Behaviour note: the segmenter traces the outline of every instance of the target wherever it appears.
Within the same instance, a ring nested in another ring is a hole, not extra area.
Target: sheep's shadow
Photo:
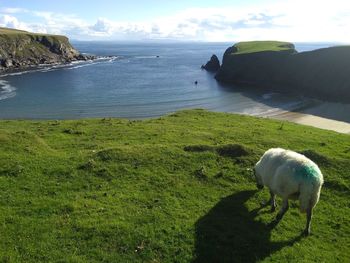
[[[227,197],[223,199],[204,216],[196,222],[196,242],[194,263],[211,262],[255,262],[263,259],[274,252],[279,250],[285,246],[291,245],[303,237],[299,236],[289,241],[283,242],[270,242],[270,233],[273,227],[267,225],[261,222],[254,220],[260,209],[256,209],[252,211],[248,211],[244,204],[257,191],[243,191]]]

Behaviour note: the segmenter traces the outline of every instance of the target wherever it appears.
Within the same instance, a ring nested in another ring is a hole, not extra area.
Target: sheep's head
[[[256,172],[255,167],[254,167],[253,171],[256,182],[256,185],[258,189],[263,189],[264,186],[261,179],[261,176]]]

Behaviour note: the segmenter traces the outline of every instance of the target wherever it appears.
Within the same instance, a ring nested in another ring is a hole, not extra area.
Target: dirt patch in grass
[[[226,145],[220,146],[216,148],[217,153],[221,156],[235,158],[249,155],[251,151],[244,146],[239,144],[228,144]]]
[[[215,148],[213,146],[207,145],[189,145],[184,147],[184,150],[188,152],[201,152],[210,151],[214,151]]]
[[[188,152],[214,152],[214,151],[221,156],[235,158],[249,155],[251,152],[249,149],[242,145],[238,144],[228,144],[224,145],[217,146],[203,145],[189,145],[184,147],[184,150]]]

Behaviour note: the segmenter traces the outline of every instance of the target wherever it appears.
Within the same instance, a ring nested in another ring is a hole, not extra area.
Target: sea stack
[[[211,58],[204,66],[203,64],[201,68],[211,72],[217,72],[220,68],[220,63],[218,58],[214,53],[214,56],[213,54]]]

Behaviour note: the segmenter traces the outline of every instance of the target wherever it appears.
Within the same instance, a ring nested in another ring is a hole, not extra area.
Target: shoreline
[[[317,103],[314,102],[307,105],[304,105],[297,109],[289,111],[281,111],[277,113],[272,115],[264,116],[266,118],[288,121],[304,125],[311,126],[322,129],[335,131],[339,133],[350,134],[350,104],[333,103],[325,102],[318,101]]]
[[[113,57],[98,57],[96,56],[90,59],[80,59],[62,62],[55,62],[51,63],[37,64],[29,65],[21,67],[11,68],[0,69],[0,78],[17,75],[20,75],[28,73],[33,73],[41,70],[45,70],[55,68],[61,68],[72,65],[76,64],[89,63],[103,59],[108,59]]]
[[[350,113],[350,104],[346,104],[326,102],[315,100],[311,100],[301,104],[293,109],[284,109],[276,108],[271,112],[267,112],[260,114],[255,114],[241,113],[229,111],[218,111],[217,112],[237,114],[241,114],[256,117],[292,122],[298,124],[315,127],[320,129],[329,130],[344,134],[350,134]],[[177,111],[171,112],[160,115],[137,118],[129,118],[113,116],[99,117],[60,118],[20,118],[20,120],[36,120],[44,121],[57,120],[76,120],[83,119],[106,118],[116,118],[132,120],[144,120],[162,117]],[[15,96],[15,88],[8,92],[9,94],[0,92],[0,95],[6,96],[7,95]],[[0,118],[0,121],[9,120],[19,120],[16,118]],[[217,111],[204,108],[202,109],[213,112]],[[179,109],[176,111],[186,110],[186,108]],[[8,83],[2,83],[6,86],[9,86]]]

